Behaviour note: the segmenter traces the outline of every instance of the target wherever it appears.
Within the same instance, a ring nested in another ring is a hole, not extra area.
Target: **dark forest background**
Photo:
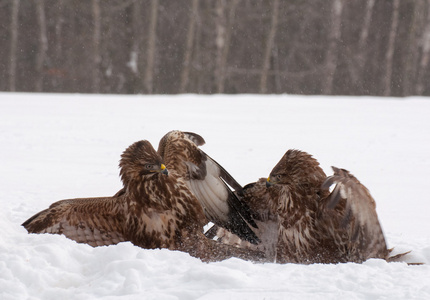
[[[0,0],[0,91],[50,92],[174,94],[179,93],[270,93],[397,96],[418,95],[430,95],[429,79],[430,37],[430,0],[270,0],[264,1],[244,0],[49,0]]]

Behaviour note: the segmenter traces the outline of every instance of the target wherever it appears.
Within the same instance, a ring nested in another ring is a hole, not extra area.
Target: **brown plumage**
[[[378,258],[389,259],[389,253],[375,208],[375,202],[366,188],[352,175],[348,171],[333,167],[334,175],[327,178],[317,161],[308,154],[298,150],[289,150],[274,168],[267,179],[263,178],[256,182],[245,186],[241,194],[244,200],[256,214],[256,222],[259,229],[255,231],[263,243],[257,246],[250,245],[222,229],[218,229],[217,234],[222,242],[236,245],[243,248],[258,249],[265,252],[267,261],[275,261],[279,263],[319,263],[362,262],[370,258]],[[334,184],[333,192],[329,192],[329,187]]]
[[[190,191],[184,181],[172,171],[169,175],[161,157],[148,141],[139,141],[127,148],[122,155],[120,162],[120,174],[124,187],[114,197],[63,200],[53,204],[47,209],[40,212],[22,224],[31,233],[44,233],[63,234],[67,237],[81,243],[86,243],[92,246],[110,245],[125,241],[130,241],[136,245],[147,249],[164,248],[186,252],[205,261],[221,260],[233,256],[248,259],[258,259],[259,254],[253,253],[226,245],[222,245],[206,238],[203,233],[203,226],[208,222],[198,201]]]
[[[190,190],[199,201],[208,220],[236,234],[241,238],[254,244],[256,244],[260,241],[251,228],[256,226],[248,206],[236,196],[228,186],[229,185],[238,192],[242,189],[240,184],[221,166],[198,147],[205,143],[204,139],[199,135],[190,132],[172,131],[164,136],[159,142],[158,152],[162,157],[168,169],[184,180]]]

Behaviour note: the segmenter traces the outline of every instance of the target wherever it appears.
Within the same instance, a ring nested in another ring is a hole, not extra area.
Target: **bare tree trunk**
[[[368,39],[372,17],[375,0],[367,0],[366,5],[365,12],[360,32],[357,51],[355,56],[351,59],[347,61],[349,73],[351,77],[352,82],[357,85],[363,82],[363,71],[366,61],[366,55],[368,51]],[[363,88],[359,85],[359,89]]]
[[[147,93],[152,94],[153,92],[153,82],[155,58],[156,44],[156,31],[157,27],[158,9],[158,0],[151,0],[151,9],[150,22],[148,32],[147,60],[146,68],[145,72],[144,83]]]
[[[403,62],[404,68],[402,76],[402,91],[404,96],[412,95],[417,92],[416,87],[419,82],[419,78],[417,76],[420,70],[419,65],[419,59],[421,51],[422,39],[422,34],[426,27],[426,20],[425,16],[426,8],[426,2],[429,0],[414,0],[413,3],[414,8],[411,17],[412,19],[407,31],[405,44],[407,50]]]
[[[427,72],[427,69],[430,57],[430,0],[427,3],[427,16],[426,25],[422,37],[422,54],[421,59],[419,64],[418,79],[416,90],[417,95],[423,95],[426,85],[427,81],[425,80],[425,76]]]
[[[64,21],[64,16],[63,11],[65,6],[64,5],[64,1],[66,0],[58,0],[58,4],[57,5],[59,8],[60,13],[59,14],[57,17],[57,20],[55,26],[55,34],[57,43],[56,44],[56,53],[58,57],[60,57],[62,53],[62,47],[61,38]]]
[[[370,29],[371,19],[372,17],[375,0],[367,0],[366,7],[365,16],[363,21],[363,25],[360,32],[359,43],[359,47],[360,53],[362,53],[367,43],[367,41]]]
[[[325,61],[325,72],[323,73],[324,79],[321,81],[323,82],[322,91],[323,94],[332,94],[333,90],[333,83],[335,72],[337,67],[338,53],[338,45],[341,35],[341,20],[342,14],[343,4],[342,0],[332,0],[332,24],[330,29],[329,38],[329,43]]]
[[[17,53],[18,35],[19,31],[18,20],[19,6],[20,0],[13,0],[11,10],[11,21],[10,32],[11,40],[10,44],[9,73],[9,91],[16,91],[16,79],[17,57]]]
[[[100,0],[92,0],[92,5],[93,23],[94,21],[93,30],[92,42],[93,46],[92,53],[93,58],[92,59],[93,63],[92,70],[92,93],[100,93],[100,67],[101,59],[100,50],[101,28],[101,17]]]
[[[236,10],[239,0],[232,0],[228,6],[229,1],[223,0],[218,0],[216,3],[216,44],[216,52],[215,75],[215,79],[216,89],[217,93],[223,93],[225,86],[226,71],[227,71],[226,65],[229,51],[230,47],[231,34],[235,16]],[[226,18],[226,12],[228,13]]]
[[[186,42],[185,54],[183,63],[183,67],[181,75],[181,79],[179,93],[185,93],[188,85],[189,80],[189,76],[191,64],[191,59],[193,50],[195,31],[196,24],[196,20],[198,13],[198,8],[199,0],[192,0],[192,9],[190,14]]]
[[[272,15],[270,28],[266,43],[266,46],[263,59],[263,63],[262,67],[260,83],[260,93],[267,93],[267,85],[268,71],[270,67],[270,59],[272,55],[272,51],[277,29],[278,23],[279,0],[274,0],[272,8]]]
[[[228,8],[228,15],[227,24],[225,30],[225,42],[221,52],[220,62],[219,69],[220,70],[219,75],[218,85],[217,87],[218,93],[224,93],[225,83],[227,73],[227,69],[226,65],[230,48],[232,28],[233,28],[235,18],[236,10],[239,0],[233,0]]]
[[[222,71],[221,67],[222,59],[223,48],[225,47],[226,43],[226,19],[225,15],[226,7],[226,0],[216,0],[216,6],[215,10],[216,14],[216,38],[215,42],[216,50],[216,60],[215,65],[214,74],[216,89],[217,93],[222,93],[221,88],[222,90],[222,84],[221,75]]]
[[[46,58],[46,53],[48,49],[47,31],[46,26],[46,21],[44,4],[44,0],[36,0],[36,4],[37,16],[39,28],[39,47],[36,60],[36,67],[37,75],[36,79],[35,88],[36,92],[43,92],[44,67],[44,63]]]
[[[391,93],[391,85],[392,73],[393,59],[395,44],[395,40],[397,31],[400,0],[393,0],[393,9],[392,18],[389,36],[388,46],[385,59],[386,67],[384,81],[384,86],[383,95],[388,97]]]
[[[142,55],[142,33],[141,35],[143,25],[142,24],[142,12],[141,8],[142,4],[140,1],[136,1],[131,5],[132,21],[132,25],[131,48],[130,59],[128,65],[132,73],[132,82],[131,86],[132,90],[132,93],[140,93],[144,92],[143,83],[141,79],[141,72],[144,68],[144,61],[141,59]]]
[[[202,64],[203,66],[203,54],[204,50],[202,46],[202,40],[204,28],[202,25],[202,19],[204,19],[204,13],[200,9],[197,18],[197,23],[195,35],[195,45],[193,57],[193,65],[196,70],[195,82],[194,82],[193,86],[198,93],[205,93],[203,86],[203,82],[202,78],[201,73],[203,69]],[[189,82],[188,86],[192,88]]]
[[[363,21],[363,25],[360,32],[358,49],[359,53],[359,62],[358,60],[359,68],[359,73],[360,73],[359,77],[363,76],[362,72],[363,70],[366,58],[366,49],[368,45],[368,39],[370,28],[372,18],[373,10],[375,4],[375,0],[368,0],[366,6],[365,16]]]
[[[56,16],[55,29],[55,47],[54,45],[55,52],[53,52],[53,58],[54,62],[53,64],[55,68],[59,68],[60,65],[62,65],[63,57],[63,39],[62,39],[64,19],[65,9],[64,0],[58,0],[56,5],[58,8],[58,15]],[[62,91],[62,83],[61,76],[65,76],[65,71],[62,67],[58,76],[51,76],[51,85],[54,91]]]

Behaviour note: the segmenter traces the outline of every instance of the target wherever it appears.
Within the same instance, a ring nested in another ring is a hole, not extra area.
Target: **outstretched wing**
[[[93,198],[64,200],[53,203],[49,208],[38,213],[26,221],[22,224],[29,233],[41,233],[62,234],[71,239],[81,243],[86,243],[94,247],[99,246],[115,244],[126,240],[124,235],[125,213],[125,204],[122,197],[107,197],[103,198]]]
[[[335,183],[335,187],[329,196],[322,204],[322,218],[326,220],[320,220],[327,224],[328,215],[330,220],[330,226],[338,228],[329,228],[328,231],[332,231],[336,235],[335,240],[340,241],[342,236],[350,246],[350,261],[362,261],[371,258],[387,258],[388,252],[384,235],[378,219],[375,202],[366,187],[356,178],[346,170],[333,167],[334,174],[326,179],[322,186],[323,189],[327,189]],[[336,210],[336,215],[333,215]]]
[[[214,223],[231,231],[236,234],[241,238],[255,244],[259,242],[258,238],[249,226],[256,226],[248,206],[235,195],[228,185],[240,191],[242,186],[221,166],[214,160],[197,147],[204,144],[204,139],[195,133],[176,131],[171,131],[162,138],[159,145],[158,152],[163,158],[166,165],[169,170],[173,170],[181,177],[185,180],[189,188],[199,201],[204,211],[207,218]]]

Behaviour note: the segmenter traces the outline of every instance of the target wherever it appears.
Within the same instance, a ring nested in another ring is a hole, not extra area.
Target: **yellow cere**
[[[270,182],[270,177],[268,177],[267,180],[267,182]]]
[[[164,164],[161,164],[161,170],[167,169],[166,168]]]

